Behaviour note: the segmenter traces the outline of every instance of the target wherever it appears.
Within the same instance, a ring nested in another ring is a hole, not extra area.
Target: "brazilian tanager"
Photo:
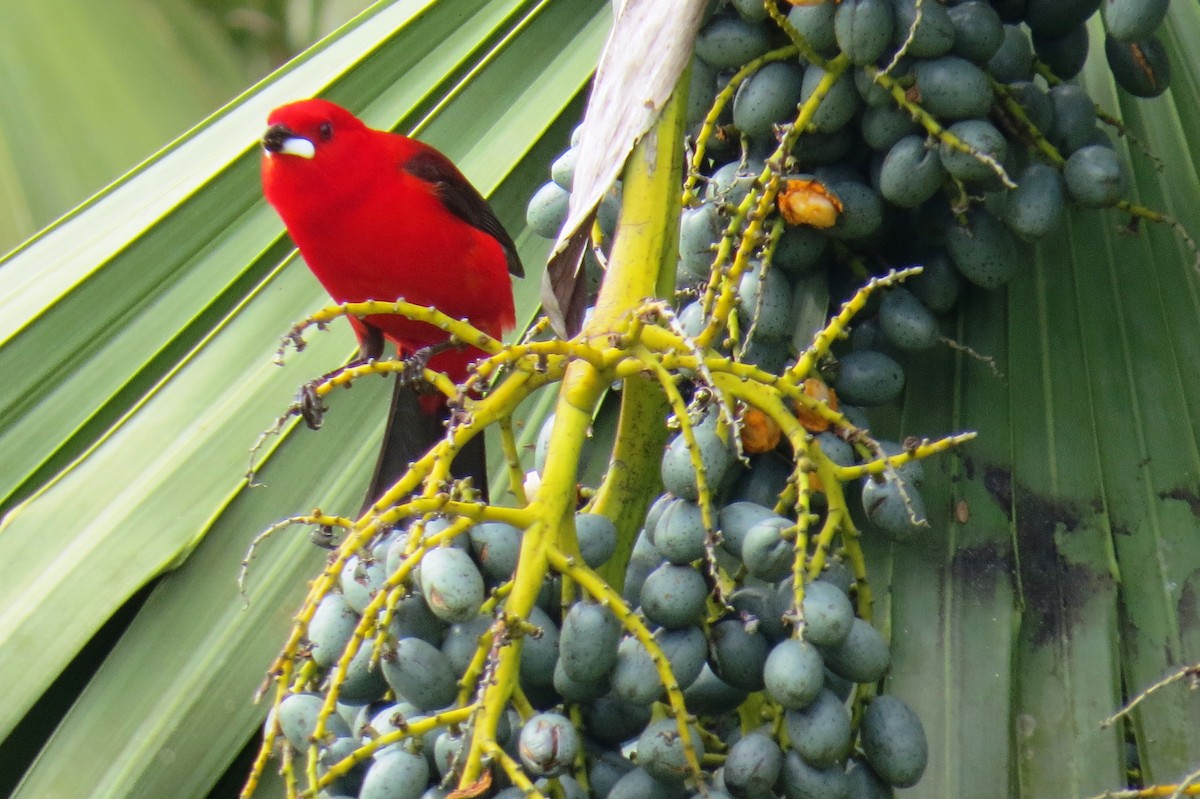
[[[308,266],[336,302],[403,300],[433,307],[498,338],[515,324],[510,274],[524,276],[514,243],[486,201],[445,155],[425,144],[395,133],[372,129],[348,111],[326,100],[312,99],[281,106],[270,113],[263,141],[262,181],[265,196],[278,213]],[[440,436],[448,412],[443,395],[418,392],[412,383],[398,379],[381,454],[365,501],[368,506]],[[445,343],[449,336],[437,327],[394,315],[377,315],[351,321],[359,340],[359,361],[380,357],[385,339],[393,342],[402,358]],[[457,347],[434,352],[427,364],[459,383],[466,378],[468,365],[483,354],[475,348]],[[483,489],[482,436],[479,445],[455,458],[455,476],[473,476]]]

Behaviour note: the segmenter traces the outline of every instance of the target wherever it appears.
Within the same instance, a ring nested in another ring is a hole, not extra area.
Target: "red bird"
[[[262,180],[265,197],[277,211],[308,266],[337,303],[401,299],[434,307],[454,318],[462,318],[497,339],[515,324],[510,274],[523,277],[523,268],[513,242],[487,203],[448,158],[430,146],[398,134],[372,129],[346,110],[326,100],[312,99],[281,106],[271,113],[263,140]],[[422,456],[441,435],[448,414],[444,396],[425,394],[419,397],[412,384],[397,380],[383,446],[365,503],[371,505],[412,461]],[[394,342],[401,358],[445,343],[449,336],[437,327],[390,314],[350,320],[359,339],[358,361],[380,357],[384,339]],[[429,365],[459,383],[467,377],[467,365],[484,354],[475,348],[450,348],[431,355]],[[475,476],[477,487],[484,489],[482,436],[477,447],[456,457],[455,476]]]

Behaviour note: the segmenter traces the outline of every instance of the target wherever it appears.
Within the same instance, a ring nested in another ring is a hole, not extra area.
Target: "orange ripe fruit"
[[[832,410],[838,410],[839,404],[836,392],[819,378],[812,377],[805,380],[803,390],[806,395],[820,402],[824,403]],[[815,433],[823,432],[829,429],[831,423],[821,416],[796,403],[795,408],[798,419],[803,427],[810,432]]]
[[[757,454],[771,451],[777,447],[781,439],[781,429],[777,423],[762,411],[757,408],[749,407],[745,411],[742,417],[741,439],[744,452],[748,454]]]
[[[843,209],[842,203],[820,181],[813,179],[789,179],[777,197],[777,206],[786,223],[793,225],[806,225],[822,229],[832,227]]]

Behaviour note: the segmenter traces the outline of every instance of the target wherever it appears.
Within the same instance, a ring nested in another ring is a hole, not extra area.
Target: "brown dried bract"
[[[1141,46],[1137,42],[1130,45],[1132,57],[1138,70],[1144,74],[1149,82],[1152,88],[1157,89],[1159,83],[1158,76],[1146,56]]]
[[[452,791],[448,794],[447,799],[474,799],[487,791],[492,785],[492,775],[490,770],[485,769],[478,780],[470,785]]]
[[[843,209],[841,201],[830,192],[824,184],[814,179],[789,179],[777,198],[777,206],[786,223],[793,225],[806,225],[822,229],[832,227]]]

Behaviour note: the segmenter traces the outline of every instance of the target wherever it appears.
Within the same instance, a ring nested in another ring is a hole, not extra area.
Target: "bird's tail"
[[[432,402],[430,395],[419,395],[410,381],[396,380],[381,449],[360,514],[374,504],[390,486],[394,484],[413,462],[423,457],[434,444],[445,436],[449,410],[445,401]],[[484,439],[481,434],[473,439],[457,453],[451,468],[452,476],[459,479],[472,478],[475,488],[487,499],[486,460]]]

